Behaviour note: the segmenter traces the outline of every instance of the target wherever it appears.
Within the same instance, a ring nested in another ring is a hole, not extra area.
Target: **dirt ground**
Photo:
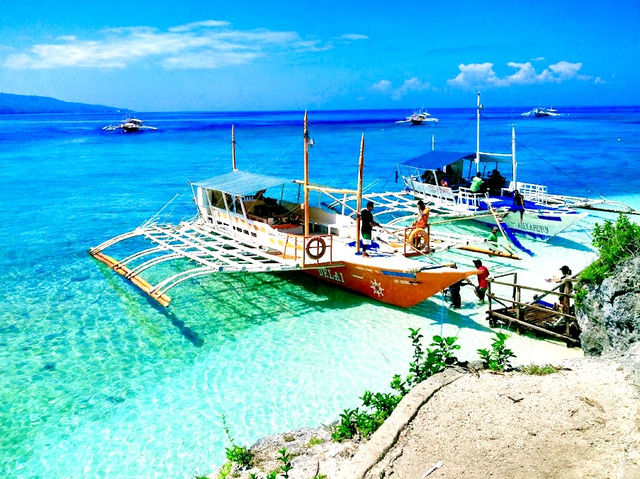
[[[443,465],[429,474],[428,478],[585,478],[640,478],[640,419],[638,412],[640,390],[626,380],[626,373],[615,363],[584,358],[565,363],[565,369],[547,376],[534,376],[518,373],[500,375],[487,372],[466,375],[441,390],[423,406],[382,461],[372,468],[366,477],[419,478],[440,461]]]
[[[371,464],[366,473],[353,477],[349,467],[352,461],[363,462],[362,443],[331,442],[327,428],[291,432],[263,439],[254,447],[256,466],[248,471],[232,471],[229,477],[249,477],[249,471],[261,478],[278,467],[277,450],[284,446],[294,456],[289,477],[293,479],[310,479],[323,474],[329,479],[340,477],[378,479],[382,478],[405,479],[469,479],[493,477],[503,479],[596,478],[640,479],[640,389],[625,369],[617,363],[602,359],[581,358],[564,361],[559,372],[544,376],[534,376],[516,372],[501,374],[486,371],[467,373],[440,389],[418,409],[416,415],[400,433],[395,444]],[[377,441],[375,433],[370,441]]]

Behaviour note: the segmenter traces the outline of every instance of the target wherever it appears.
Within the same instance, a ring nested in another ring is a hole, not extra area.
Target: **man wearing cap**
[[[498,231],[498,227],[493,227],[491,231],[488,235],[486,239],[487,242],[491,243],[492,246],[497,246],[498,242],[498,238],[497,234],[499,230]]]
[[[477,275],[478,281],[478,285],[476,288],[476,292],[481,302],[484,302],[485,295],[488,288],[488,284],[487,279],[489,275],[488,267],[482,265],[482,261],[477,259],[472,262],[478,271]]]

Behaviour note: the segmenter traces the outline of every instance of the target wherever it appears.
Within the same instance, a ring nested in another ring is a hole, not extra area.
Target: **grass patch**
[[[313,436],[309,441],[305,446],[305,447],[309,448],[314,446],[317,445],[324,443],[325,441],[324,439]]]
[[[550,364],[542,365],[530,364],[520,368],[520,371],[525,374],[539,376],[557,373],[561,368],[561,367],[554,366]]]
[[[231,471],[232,466],[232,462],[228,460],[222,467],[219,473],[218,478],[219,479],[226,479],[229,475]]]

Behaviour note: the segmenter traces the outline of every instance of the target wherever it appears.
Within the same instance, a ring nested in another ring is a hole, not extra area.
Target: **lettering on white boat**
[[[547,234],[549,233],[549,227],[544,225],[537,225],[529,223],[519,222],[516,227],[522,230],[534,232],[538,233]]]
[[[326,268],[319,268],[318,271],[319,276],[336,282],[343,283],[344,283],[343,273],[339,272],[335,271],[335,272],[330,269]]]

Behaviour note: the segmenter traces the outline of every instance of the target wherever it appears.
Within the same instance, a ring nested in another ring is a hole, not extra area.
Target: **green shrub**
[[[433,336],[433,341],[429,346],[437,346],[433,349],[423,349],[421,343],[423,336],[420,332],[420,328],[416,329],[410,328],[410,337],[414,349],[413,360],[410,364],[409,370],[409,374],[406,381],[408,385],[414,386],[435,374],[442,371],[448,366],[455,363],[458,359],[454,356],[453,351],[461,347],[455,344],[457,337],[451,337],[443,338],[439,336]]]
[[[507,334],[498,332],[493,340],[491,347],[491,350],[483,349],[479,349],[477,350],[483,362],[483,366],[494,371],[503,371],[510,366],[510,358],[515,357],[515,355],[512,350],[506,348],[505,341],[509,337]]]
[[[391,414],[402,398],[409,392],[410,388],[431,376],[443,370],[448,366],[455,363],[457,359],[453,352],[461,347],[455,343],[458,338],[452,337],[443,338],[439,336],[433,336],[433,342],[429,345],[436,347],[432,349],[424,349],[422,345],[423,336],[418,329],[410,328],[410,337],[413,347],[413,357],[409,367],[409,374],[404,381],[399,374],[394,376],[389,386],[399,394],[387,393],[374,393],[366,390],[361,398],[363,409],[358,408],[351,410],[346,408],[340,416],[340,421],[334,428],[332,432],[332,440],[340,441],[354,437],[358,434],[365,438],[370,437],[383,423]]]
[[[586,295],[586,290],[583,286],[587,284],[601,284],[604,279],[612,274],[618,264],[626,258],[640,253],[640,225],[631,222],[627,215],[620,214],[615,224],[608,220],[602,225],[596,224],[593,233],[593,244],[598,251],[600,257],[583,270],[579,277],[578,290],[576,294],[576,303],[582,304]]]
[[[232,466],[232,462],[226,462],[221,468],[220,473],[219,471],[218,479],[226,479],[230,473],[231,471]]]
[[[278,458],[281,463],[280,470],[284,475],[284,479],[289,479],[289,472],[292,468],[291,460],[293,456],[289,455],[284,447],[278,451],[279,454]]]
[[[531,375],[538,375],[538,376],[551,374],[556,373],[562,368],[560,367],[554,366],[550,364],[542,365],[542,366],[534,364],[529,364],[531,365],[524,366],[520,368],[520,371],[526,374]]]
[[[236,445],[230,433],[230,431],[226,421],[226,417],[223,413],[222,417],[223,423],[223,428],[228,439],[231,444],[231,447],[225,447],[226,456],[229,461],[235,462],[242,467],[247,467],[251,466],[252,454],[245,446]]]

